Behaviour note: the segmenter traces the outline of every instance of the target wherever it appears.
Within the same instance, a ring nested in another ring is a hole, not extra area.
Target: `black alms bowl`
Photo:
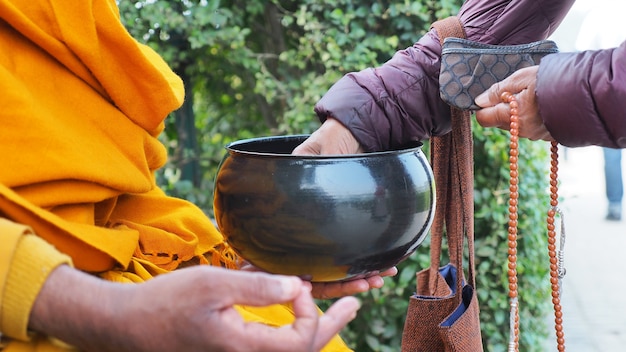
[[[265,271],[278,274],[296,275],[312,281],[338,281],[378,273],[396,265],[414,252],[426,237],[434,215],[435,202],[433,175],[420,144],[401,150],[363,154],[324,156],[301,156],[291,155],[292,150],[309,136],[303,135],[256,138],[238,141],[226,146],[227,152],[220,165],[215,184],[214,212],[218,227],[234,250],[253,265]]]

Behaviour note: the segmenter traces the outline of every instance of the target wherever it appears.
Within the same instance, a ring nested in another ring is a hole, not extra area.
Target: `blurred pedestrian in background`
[[[606,2],[608,6],[598,6],[589,11],[582,24],[576,42],[576,49],[581,51],[586,50],[592,50],[612,48],[620,45],[626,36],[626,26],[622,23],[623,19],[622,16],[626,9],[626,2],[619,0],[611,0]],[[621,149],[603,147],[605,182],[605,189],[608,202],[608,208],[606,219],[612,221],[620,221],[622,216],[623,184],[621,156]]]

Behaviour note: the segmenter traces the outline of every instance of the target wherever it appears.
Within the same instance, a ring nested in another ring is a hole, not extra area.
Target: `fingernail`
[[[475,104],[482,107],[482,106],[487,104],[488,102],[488,100],[486,92],[484,92],[475,98]]]
[[[300,283],[302,282],[298,278],[288,277],[284,278],[281,278],[280,283],[282,291],[285,296],[289,298],[295,297],[300,291],[302,286]]]

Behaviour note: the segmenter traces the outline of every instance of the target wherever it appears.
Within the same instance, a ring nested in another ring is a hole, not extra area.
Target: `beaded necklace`
[[[509,163],[510,170],[509,187],[510,194],[509,199],[508,248],[508,273],[510,308],[510,329],[509,352],[517,352],[519,348],[519,308],[517,270],[517,236],[518,214],[518,184],[519,126],[518,103],[514,95],[505,91],[501,96],[502,101],[509,104],[510,112],[510,130]],[[551,155],[550,180],[550,208],[547,214],[548,248],[550,263],[550,278],[555,319],[555,327],[557,346],[559,352],[565,351],[565,341],[562,323],[563,319],[561,300],[561,281],[565,274],[565,270],[563,266],[563,250],[565,235],[563,220],[563,215],[558,207],[558,143],[552,140],[550,149]],[[560,234],[560,247],[557,253],[555,217],[557,213],[561,219]]]

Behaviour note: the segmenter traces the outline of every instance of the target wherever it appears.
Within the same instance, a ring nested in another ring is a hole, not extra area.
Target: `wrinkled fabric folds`
[[[569,147],[578,147],[594,145],[612,148],[626,148],[626,41],[615,48],[603,50],[592,50],[579,53],[564,53],[547,56],[538,68],[536,93],[540,113],[549,132],[560,143]]]
[[[0,2],[0,95],[1,117],[0,219],[0,242],[4,246],[0,263],[0,287],[13,287],[12,292],[0,296],[0,312],[8,306],[3,297],[11,297],[16,316],[3,319],[0,328],[6,338],[15,339],[4,348],[8,351],[49,351],[62,350],[68,347],[50,338],[30,335],[25,331],[29,310],[49,271],[38,268],[38,284],[21,288],[18,282],[7,282],[12,271],[19,280],[33,276],[29,268],[16,270],[14,256],[34,252],[17,248],[21,234],[8,228],[24,224],[37,236],[51,245],[47,250],[58,251],[61,258],[49,265],[60,265],[66,257],[76,268],[116,282],[139,283],[188,263],[210,264],[235,268],[239,261],[210,220],[200,209],[189,202],[167,196],[157,187],[154,172],[166,162],[166,150],[157,137],[163,131],[165,117],[182,104],[184,90],[182,81],[152,49],[135,41],[121,24],[115,0],[96,0],[73,2],[62,0],[8,0]],[[290,305],[274,305],[267,307],[236,307],[245,320],[276,326],[292,323],[294,315]],[[324,351],[349,351],[337,335]],[[6,331],[19,331],[8,336]]]
[[[322,122],[329,117],[335,118],[348,128],[366,151],[377,151],[400,147],[412,141],[429,139],[432,135],[442,135],[450,130],[450,107],[440,99],[438,87],[441,47],[436,31],[432,29],[411,46],[398,52],[388,61],[381,66],[347,74],[333,85],[316,105],[315,111]],[[466,0],[458,13],[467,35],[467,39],[484,43],[509,45],[527,43],[547,38],[558,26],[575,0]]]

